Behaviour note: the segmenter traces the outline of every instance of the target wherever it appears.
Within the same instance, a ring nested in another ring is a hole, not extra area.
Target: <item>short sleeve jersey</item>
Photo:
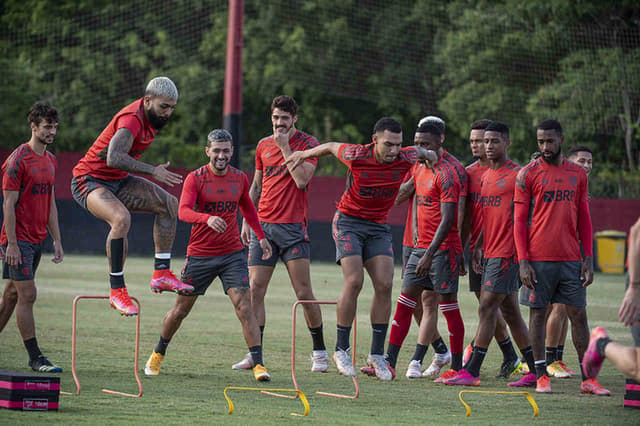
[[[482,224],[484,258],[510,258],[516,254],[513,227],[514,220],[513,209],[513,202],[516,177],[520,167],[509,159],[503,166],[496,170],[490,169],[482,176],[480,202],[482,209],[483,226]]]
[[[185,180],[180,201],[181,208],[188,207],[198,212],[221,217],[227,224],[226,230],[220,234],[209,227],[205,221],[193,224],[187,250],[187,256],[200,256],[204,257],[224,255],[242,250],[243,246],[241,242],[238,224],[238,212],[240,199],[244,193],[248,193],[249,184],[245,173],[230,166],[226,174],[222,176],[215,175],[207,164],[188,174]],[[195,193],[195,204],[193,204],[193,197]]]
[[[584,170],[563,158],[562,164],[558,166],[550,165],[542,159],[534,160],[520,170],[517,176],[514,202],[526,205],[529,211],[527,247],[529,260],[534,261],[582,261],[578,236],[578,210],[581,202],[588,203],[588,179]]]
[[[404,180],[407,173],[417,161],[417,153],[414,147],[406,147],[401,149],[397,158],[391,163],[380,163],[376,161],[374,151],[374,143],[364,145],[344,144],[339,148],[337,157],[348,167],[347,186],[338,205],[338,210],[344,214],[378,223],[386,223],[389,212],[393,205],[400,186]]]
[[[444,150],[442,158],[452,164],[457,175],[460,186],[460,197],[466,197],[468,194],[469,184],[468,175],[466,169],[459,160],[449,153],[448,151]]]
[[[87,152],[73,169],[73,177],[86,175],[105,180],[118,180],[127,177],[129,173],[125,171],[107,166],[106,160],[109,143],[117,131],[122,128],[128,129],[133,136],[133,144],[128,153],[131,157],[137,160],[152,142],[155,136],[156,131],[145,117],[143,103],[143,97],[125,107],[116,114],[108,125],[102,132]]]
[[[457,221],[457,206],[460,193],[460,184],[457,178],[457,172],[454,165],[447,161],[443,157],[434,165],[433,170],[419,164],[414,171],[415,193],[417,208],[418,238],[416,247],[423,248],[428,248],[433,240],[437,229],[442,219],[441,208],[441,203],[453,203],[456,207],[456,212],[454,216],[454,223],[448,236],[438,248],[443,250],[456,247],[455,234],[460,240],[455,222]]]
[[[287,166],[283,164],[285,160],[280,149],[274,141],[273,135],[260,140],[256,149],[255,164],[255,170],[263,172],[262,183],[262,189],[258,207],[258,213],[260,221],[271,223],[307,223],[308,193],[309,185],[304,189],[299,189],[288,171]],[[317,139],[313,136],[297,130],[289,142],[292,151],[303,151],[319,145]],[[317,157],[305,161],[317,166]]]
[[[482,206],[480,202],[481,180],[483,174],[489,170],[489,166],[481,167],[479,161],[477,161],[466,167],[468,178],[468,187],[467,202],[471,204],[470,215],[470,231],[469,246],[472,253],[482,229],[483,220],[482,215]]]
[[[18,191],[19,195],[18,201],[15,207],[16,221],[16,238],[21,241],[36,243],[42,242],[47,237],[47,226],[49,218],[57,164],[55,156],[47,151],[42,155],[35,153],[28,144],[24,143],[17,148],[11,153],[2,166],[3,177],[2,184],[3,190]],[[8,243],[4,223],[0,235],[0,244]]]

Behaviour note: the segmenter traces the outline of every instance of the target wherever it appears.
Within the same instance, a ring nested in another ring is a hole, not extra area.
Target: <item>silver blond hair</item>
[[[435,126],[444,134],[446,126],[444,120],[436,116],[426,116],[421,119],[418,124],[418,127],[422,126],[421,125],[426,123],[431,124]]]
[[[178,99],[178,91],[176,86],[172,80],[167,77],[156,77],[148,82],[145,92],[145,95],[156,96],[162,96],[177,101]]]

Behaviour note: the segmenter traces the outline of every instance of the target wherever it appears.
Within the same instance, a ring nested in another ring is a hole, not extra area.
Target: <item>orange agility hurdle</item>
[[[296,377],[295,369],[296,333],[296,328],[297,306],[304,304],[331,305],[337,305],[337,301],[298,300],[293,304],[292,311],[292,332],[291,355],[291,374],[295,390],[299,391],[300,389]],[[348,399],[354,399],[359,397],[359,386],[356,377],[352,377],[355,389],[355,393],[352,395],[347,395],[325,392],[317,391],[316,394],[326,396]],[[352,340],[352,362],[355,366],[356,350],[356,329],[357,317],[354,317],[352,328],[353,335]],[[298,393],[294,396],[285,395],[264,391],[261,393],[280,397],[294,399],[298,397]]]
[[[76,341],[77,319],[77,304],[82,299],[109,299],[109,296],[89,295],[82,295],[75,297],[73,303],[72,332],[72,372],[76,387],[76,395],[81,394],[81,386],[76,371]],[[137,394],[133,394],[105,389],[101,391],[110,394],[140,398],[143,393],[143,388],[138,373],[139,344],[140,328],[140,304],[137,298],[131,296],[131,300],[135,302],[138,307],[139,312],[137,316],[136,325],[135,355],[134,366],[134,374],[138,385],[139,393]],[[72,395],[68,392],[59,392],[63,394]]]

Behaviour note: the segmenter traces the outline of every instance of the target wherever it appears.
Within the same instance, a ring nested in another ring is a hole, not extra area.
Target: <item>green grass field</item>
[[[469,420],[458,398],[459,388],[435,384],[428,380],[408,380],[403,375],[414,348],[418,328],[413,325],[398,362],[398,379],[388,384],[366,377],[359,377],[360,397],[353,401],[314,395],[317,390],[345,393],[353,393],[352,381],[337,374],[333,364],[328,374],[309,373],[310,338],[299,312],[297,337],[298,355],[296,359],[298,383],[309,399],[311,411],[307,418],[291,417],[290,412],[303,412],[299,402],[248,392],[231,393],[237,411],[229,416],[223,390],[225,386],[293,387],[290,368],[291,312],[294,297],[283,265],[277,266],[267,298],[267,327],[265,333],[265,361],[272,376],[272,382],[256,384],[250,372],[233,372],[229,366],[243,357],[247,349],[231,304],[217,279],[200,300],[170,344],[160,376],[148,378],[141,369],[158,339],[162,318],[174,301],[174,295],[151,293],[148,285],[153,259],[129,258],[126,267],[129,292],[141,301],[140,375],[145,390],[142,399],[102,394],[102,387],[136,393],[137,387],[133,373],[133,346],[135,335],[135,319],[121,317],[102,300],[81,300],[78,318],[77,370],[82,386],[82,395],[61,395],[59,412],[27,412],[0,410],[0,424],[249,424],[276,424],[299,422],[326,424],[502,424],[522,424],[532,421],[532,410],[522,395],[470,395],[465,398],[474,410]],[[54,265],[44,257],[37,277],[38,295],[35,311],[40,346],[48,357],[66,369],[60,376],[63,390],[73,392],[75,388],[71,372],[71,326],[73,297],[82,294],[107,294],[106,258],[68,255],[62,265]],[[600,376],[601,383],[613,392],[611,398],[579,394],[579,378],[552,379],[553,395],[533,395],[541,409],[537,424],[639,424],[640,411],[622,408],[624,378],[610,363],[606,361]],[[623,276],[598,275],[590,288],[588,312],[591,324],[606,326],[612,338],[624,344],[631,342],[628,331],[617,322],[617,312],[624,290]],[[0,336],[0,369],[27,372],[27,356],[13,317]],[[341,271],[337,265],[314,263],[311,270],[316,298],[323,300],[336,300],[342,285]],[[372,293],[371,285],[367,281],[360,298],[358,313],[357,365],[364,364],[370,343],[369,310]],[[499,349],[493,342],[483,368],[481,391],[507,391],[506,382],[494,379],[501,360]],[[477,301],[467,290],[467,280],[462,278],[460,299],[468,342],[477,328]],[[323,309],[327,347],[332,349],[335,342],[335,307],[326,305]],[[568,342],[565,358],[569,367],[578,370],[576,353]],[[400,269],[395,274],[394,305],[400,289]],[[446,324],[441,316],[440,330],[446,337]],[[179,271],[182,259],[174,259],[173,268]],[[425,360],[430,360],[433,353],[431,347]]]

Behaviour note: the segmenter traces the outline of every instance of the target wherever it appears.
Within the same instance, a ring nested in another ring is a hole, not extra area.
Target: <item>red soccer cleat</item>
[[[172,271],[168,269],[165,270],[155,270],[150,285],[152,292],[159,293],[166,291],[170,291],[182,295],[188,295],[192,293],[195,288],[178,280]]]
[[[588,347],[584,354],[582,366],[585,376],[589,378],[596,378],[605,359],[598,354],[596,346],[598,339],[608,337],[607,331],[602,327],[594,327],[591,332]]]
[[[128,316],[133,316],[138,315],[139,312],[137,307],[133,303],[130,298],[126,287],[116,289],[111,289],[109,301],[112,308],[120,312],[121,315]]]
[[[595,378],[591,378],[586,380],[581,383],[580,388],[581,392],[584,393],[597,395],[604,396],[610,396],[611,392],[603,387],[597,382]]]

